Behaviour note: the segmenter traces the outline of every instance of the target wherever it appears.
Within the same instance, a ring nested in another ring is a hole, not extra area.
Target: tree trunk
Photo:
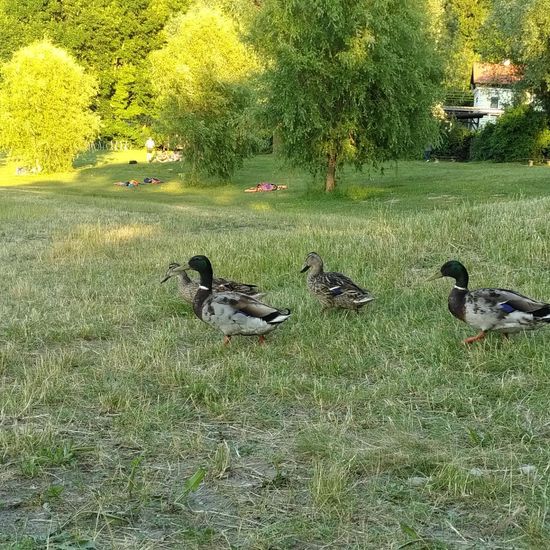
[[[335,188],[336,184],[335,178],[337,157],[335,153],[328,154],[328,163],[326,177],[325,190],[328,194],[328,192],[333,192]]]
[[[281,132],[277,129],[276,128],[273,132],[272,147],[272,153],[276,156],[281,154],[282,147],[283,143]]]

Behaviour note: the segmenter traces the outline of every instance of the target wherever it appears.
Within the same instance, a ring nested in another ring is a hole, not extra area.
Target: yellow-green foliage
[[[2,68],[2,86],[0,90],[0,146],[21,164],[48,172],[70,168],[73,159],[97,134],[99,127],[99,119],[89,108],[97,89],[94,79],[87,74],[65,50],[56,47],[46,40],[41,40],[21,49]]]
[[[250,110],[254,104],[254,94],[250,82],[259,65],[254,53],[241,41],[236,27],[233,21],[216,9],[195,5],[184,15],[177,18],[166,28],[167,42],[165,47],[151,55],[153,86],[157,96],[161,123],[165,132],[179,137],[187,157],[196,168],[223,177],[228,177],[250,151],[253,144],[253,127]]]
[[[204,108],[218,102],[220,98],[212,86],[212,82],[236,83],[248,78],[258,66],[251,50],[240,41],[233,22],[215,9],[204,7],[194,7],[184,15],[174,20],[166,29],[167,43],[165,47],[152,55],[153,83],[160,96],[177,96],[182,107],[193,108]]]

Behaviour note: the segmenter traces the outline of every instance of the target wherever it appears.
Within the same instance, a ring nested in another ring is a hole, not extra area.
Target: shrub
[[[442,121],[440,133],[440,142],[433,152],[434,156],[442,156],[453,157],[461,161],[465,161],[469,160],[470,152],[470,146],[474,133],[465,126],[454,119]]]
[[[546,115],[539,111],[535,111],[531,106],[523,105],[508,110],[499,118],[495,124],[488,124],[477,134],[472,144],[472,158],[476,160],[493,160],[499,162],[505,162],[529,159],[540,160],[543,156],[543,150],[548,147],[549,142]]]
[[[550,159],[550,129],[546,128],[538,135],[536,144],[537,150],[540,150],[540,153],[543,158]]]

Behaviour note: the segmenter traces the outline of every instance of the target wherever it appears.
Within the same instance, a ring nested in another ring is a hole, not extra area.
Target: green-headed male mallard
[[[483,339],[488,331],[500,332],[505,336],[512,333],[539,328],[546,323],[550,323],[550,304],[534,300],[510,290],[491,288],[484,288],[468,291],[468,283],[469,277],[466,268],[458,261],[452,260],[445,263],[438,272],[430,280],[442,277],[450,277],[456,280],[448,299],[448,306],[450,311],[454,316],[480,331],[476,336],[465,339],[463,343],[470,343]]]
[[[196,315],[203,321],[221,331],[224,335],[224,344],[228,344],[233,335],[259,336],[260,344],[265,341],[265,334],[274,330],[290,317],[290,311],[286,309],[279,310],[263,303],[252,297],[241,293],[227,291],[213,292],[213,270],[210,260],[205,256],[199,255],[191,258],[185,268],[197,271],[200,276],[200,283],[197,292],[194,297],[193,308]]]
[[[323,309],[328,308],[334,308],[351,309],[357,311],[366,304],[374,300],[374,297],[366,290],[356,285],[349,277],[337,272],[324,272],[323,267],[323,261],[319,255],[314,252],[310,252],[307,256],[301,272],[309,271],[307,278],[307,284],[309,291],[323,304]]]
[[[181,297],[188,303],[192,305],[196,293],[199,287],[199,283],[191,279],[187,274],[185,265],[183,267],[178,263],[170,263],[164,277],[160,283],[164,283],[172,277],[176,276],[178,280],[178,286]],[[259,298],[264,295],[259,293],[256,285],[242,283],[222,278],[214,278],[212,283],[213,291],[218,292],[231,291],[249,295],[255,298]]]

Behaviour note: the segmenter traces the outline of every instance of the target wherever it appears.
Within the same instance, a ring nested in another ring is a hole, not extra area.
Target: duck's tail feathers
[[[279,324],[287,320],[291,313],[289,309],[285,309],[283,310],[278,310],[264,317],[263,316],[263,320],[270,324]]]
[[[365,304],[374,300],[374,297],[372,296],[364,296],[364,297],[354,300],[354,303],[359,304]]]
[[[545,322],[550,323],[550,304],[548,304],[539,309],[533,313],[534,317],[543,322]]]

